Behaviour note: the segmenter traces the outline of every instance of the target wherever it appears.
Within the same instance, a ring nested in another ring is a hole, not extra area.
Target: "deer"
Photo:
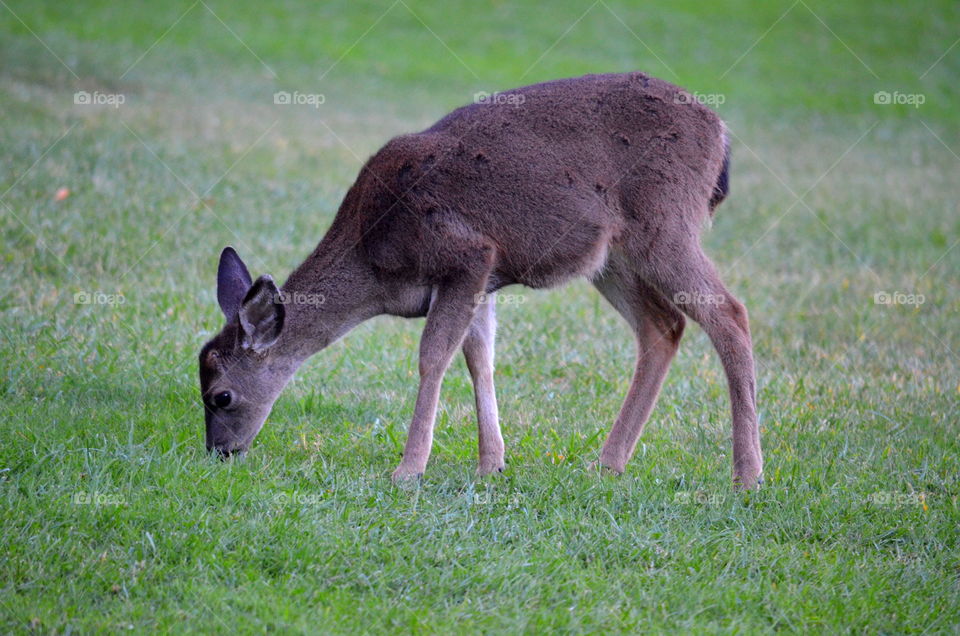
[[[303,363],[365,321],[379,315],[426,319],[419,345],[419,386],[402,458],[391,478],[398,483],[422,479],[430,454],[442,380],[458,349],[462,350],[474,389],[478,426],[479,476],[505,471],[505,453],[494,386],[495,294],[510,284],[541,290],[584,276],[625,320],[635,337],[637,354],[630,388],[594,467],[604,472],[623,473],[652,410],[689,318],[706,332],[721,361],[728,385],[732,416],[733,488],[752,489],[762,482],[762,457],[758,427],[753,349],[746,307],[728,291],[701,245],[701,233],[729,192],[730,143],[721,117],[679,87],[640,72],[561,79],[505,91],[454,110],[426,130],[393,138],[364,164],[323,238],[280,288],[266,273],[255,280],[233,247],[221,251],[216,296],[226,324],[199,352],[199,375],[208,452],[224,458],[246,452],[266,421],[276,399]]]

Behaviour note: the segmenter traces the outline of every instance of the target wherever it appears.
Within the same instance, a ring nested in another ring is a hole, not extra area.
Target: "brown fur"
[[[763,468],[756,422],[752,349],[745,309],[723,286],[700,247],[699,236],[705,220],[727,194],[728,147],[723,123],[712,111],[679,95],[682,89],[640,73],[559,80],[505,92],[512,98],[459,108],[423,132],[395,137],[368,161],[347,194],[327,235],[282,287],[285,293],[323,297],[323,304],[270,303],[236,281],[250,278],[232,252],[221,261],[225,290],[217,291],[229,325],[208,347],[220,351],[221,372],[202,372],[201,385],[206,396],[238,386],[233,415],[208,405],[208,444],[228,451],[247,448],[274,400],[300,363],[366,319],[381,314],[428,317],[420,347],[421,384],[404,456],[394,478],[421,475],[429,455],[441,379],[456,349],[462,345],[476,389],[480,432],[481,473],[503,469],[503,450],[493,393],[493,305],[480,303],[484,296],[512,283],[540,289],[585,275],[631,325],[638,342],[638,359],[630,392],[599,458],[601,465],[620,473],[630,457],[682,335],[685,313],[702,325],[717,349],[728,377],[733,408],[734,482],[752,488]],[[232,430],[236,444],[216,444],[220,430]],[[241,390],[257,394],[246,415]],[[279,323],[283,327],[276,342],[267,342]],[[252,283],[267,291],[273,281]]]

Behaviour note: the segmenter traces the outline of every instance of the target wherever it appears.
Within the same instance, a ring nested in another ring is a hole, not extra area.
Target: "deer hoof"
[[[423,476],[423,471],[406,467],[401,465],[391,474],[391,479],[394,484],[400,486],[411,486],[418,485]]]
[[[588,471],[593,473],[615,475],[620,475],[623,473],[623,469],[619,469],[604,464],[599,461],[593,461],[588,466]]]
[[[751,473],[741,474],[735,474],[733,480],[733,486],[735,491],[746,491],[759,489],[764,482],[762,473],[756,472]]]
[[[482,458],[478,466],[477,471],[477,476],[483,476],[503,473],[505,469],[505,465],[502,459],[484,459]]]

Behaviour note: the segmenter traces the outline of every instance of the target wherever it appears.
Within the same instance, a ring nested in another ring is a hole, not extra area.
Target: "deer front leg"
[[[419,364],[420,384],[413,417],[409,430],[402,461],[392,475],[394,482],[423,475],[431,450],[434,424],[442,379],[454,354],[463,341],[486,283],[487,271],[480,275],[475,275],[436,287],[421,339]]]
[[[479,461],[477,473],[483,475],[504,471],[504,445],[500,430],[493,375],[494,366],[495,312],[495,295],[488,293],[478,308],[464,340],[462,348],[474,387],[478,423],[479,445]]]

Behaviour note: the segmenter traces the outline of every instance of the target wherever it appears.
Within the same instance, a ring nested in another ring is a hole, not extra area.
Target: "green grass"
[[[0,630],[53,632],[110,630],[371,632],[760,631],[955,632],[960,624],[958,466],[960,259],[960,157],[960,46],[953,48],[959,6],[949,2],[736,2],[574,3],[333,3],[73,3],[7,0],[0,8],[0,263],[0,435]],[[317,243],[364,158],[394,134],[421,128],[475,94],[577,73],[644,70],[725,101],[719,108],[734,134],[733,191],[704,240],[730,286],[750,308],[756,351],[767,484],[756,494],[731,493],[728,400],[721,368],[702,331],[689,329],[633,462],[619,479],[588,473],[626,391],[634,352],[625,325],[585,282],[546,292],[517,291],[526,302],[500,307],[497,380],[509,471],[498,479],[475,480],[476,438],[470,381],[459,358],[446,378],[432,461],[420,489],[398,490],[386,478],[398,460],[416,389],[416,342],[423,321],[376,319],[308,363],[282,397],[247,459],[223,464],[204,455],[195,364],[198,347],[221,326],[213,286],[221,246],[233,243],[255,271],[283,278]],[[273,105],[278,90],[324,94],[320,109]],[[78,90],[125,95],[120,108],[74,105]],[[874,104],[876,91],[925,95],[921,107]],[[920,305],[877,305],[877,292],[924,295]],[[123,295],[123,304],[75,304],[80,292]]]

